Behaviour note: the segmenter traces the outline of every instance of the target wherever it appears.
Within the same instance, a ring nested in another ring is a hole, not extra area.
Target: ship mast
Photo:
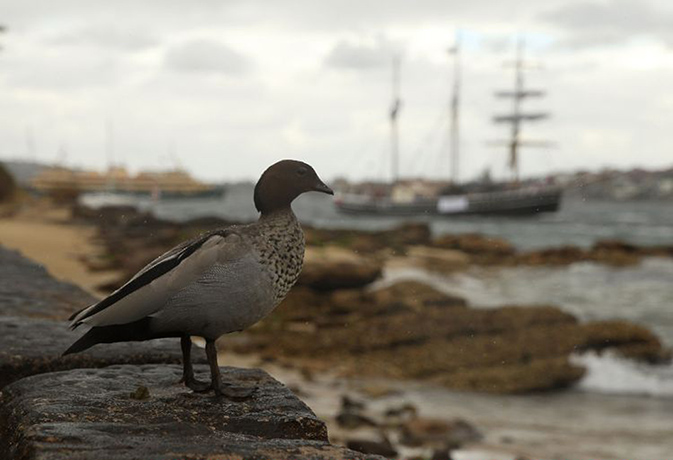
[[[460,95],[460,32],[457,30],[455,38],[455,46],[447,51],[453,56],[453,76],[452,95],[450,105],[450,114],[451,118],[450,129],[450,148],[451,181],[455,186],[459,181],[460,140],[459,133],[459,117]]]
[[[397,181],[399,172],[399,136],[397,120],[401,106],[400,91],[400,59],[397,54],[393,59],[392,99],[392,104],[390,112],[391,132],[391,183],[395,183]]]
[[[500,91],[496,92],[496,97],[505,98],[511,98],[513,102],[512,107],[512,112],[504,115],[497,115],[492,118],[495,123],[506,123],[511,125],[510,140],[497,143],[500,145],[504,144],[508,146],[509,152],[509,159],[508,163],[513,176],[514,182],[518,183],[520,178],[519,161],[519,148],[523,146],[537,146],[546,145],[546,142],[536,141],[522,141],[521,136],[521,125],[523,121],[533,121],[542,120],[548,118],[549,114],[544,112],[524,113],[522,109],[522,103],[525,98],[538,97],[543,97],[545,93],[539,90],[526,90],[524,82],[524,72],[526,69],[526,64],[524,60],[524,40],[520,38],[517,44],[517,48],[516,59],[514,63],[515,73],[515,83],[513,92],[507,91]]]

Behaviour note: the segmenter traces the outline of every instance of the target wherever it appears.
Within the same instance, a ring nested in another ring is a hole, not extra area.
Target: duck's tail
[[[134,322],[125,324],[93,327],[68,348],[63,354],[63,356],[83,351],[99,343],[110,343],[134,341],[143,341],[161,337],[172,336],[164,334],[159,336],[152,332],[151,325],[151,317],[146,317]]]

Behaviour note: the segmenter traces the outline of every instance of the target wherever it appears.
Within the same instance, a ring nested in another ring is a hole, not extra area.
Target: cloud
[[[500,54],[511,53],[515,46],[516,39],[517,37],[511,34],[495,33],[481,37],[480,42],[481,49],[491,53]]]
[[[125,51],[138,51],[153,47],[158,44],[158,40],[154,36],[147,32],[140,30],[124,29],[111,25],[100,25],[96,26],[89,26],[76,30],[56,35],[46,41],[54,45],[76,46],[83,45],[90,46],[92,45],[107,48],[119,49]]]
[[[202,39],[189,41],[170,48],[165,54],[165,64],[167,68],[181,72],[188,72],[231,75],[235,76],[247,74],[253,67],[251,60],[239,52],[224,44],[215,41]]]
[[[651,0],[644,4],[626,0],[474,0],[468,3],[457,0],[349,0],[317,2],[310,0],[200,0],[192,3],[176,0],[117,1],[87,0],[25,0],[7,3],[2,20],[9,30],[0,40],[4,47],[0,60],[0,131],[4,152],[25,152],[25,126],[34,126],[38,157],[51,159],[61,143],[68,143],[70,162],[89,167],[105,166],[102,144],[105,119],[115,122],[117,151],[132,168],[155,167],[170,138],[189,155],[189,169],[207,178],[256,177],[262,167],[281,157],[305,158],[326,175],[372,176],[386,173],[392,56],[403,49],[401,93],[405,104],[400,120],[401,163],[425,165],[428,176],[446,176],[449,161],[433,168],[413,157],[439,119],[446,121],[452,68],[446,52],[457,26],[465,30],[461,124],[464,155],[463,177],[475,176],[487,164],[504,171],[505,153],[486,144],[500,136],[504,127],[491,125],[491,114],[497,109],[491,93],[511,84],[511,71],[503,70],[500,62],[513,54],[513,35],[526,32],[529,54],[543,58],[550,71],[530,73],[530,86],[549,90],[549,97],[534,103],[555,115],[551,122],[530,127],[530,136],[558,141],[557,164],[548,164],[546,155],[524,152],[524,173],[543,173],[560,166],[590,168],[602,165],[670,165],[669,125],[673,106],[667,86],[672,78],[671,52],[648,37],[671,37],[664,23],[673,22],[667,0]],[[446,158],[440,149],[445,126],[439,128],[437,148],[430,146],[422,155]],[[580,52],[547,46],[554,39],[585,46]],[[598,143],[588,129],[599,131],[607,141]],[[632,140],[624,141],[615,132],[624,132]],[[646,39],[624,45],[634,36]],[[359,169],[351,165],[362,156]],[[615,42],[613,47],[595,46]]]
[[[584,47],[600,45],[611,45],[624,43],[635,37],[645,36],[658,38],[668,45],[673,47],[673,11],[655,7],[652,2],[637,0],[611,0],[604,2],[593,0],[561,6],[554,10],[541,14],[540,19],[566,30],[569,34],[564,43],[572,47]]]
[[[324,62],[325,66],[338,69],[352,69],[361,70],[376,69],[390,66],[392,56],[400,53],[400,47],[384,37],[379,37],[374,40],[361,40],[356,42],[349,40],[342,40],[337,43],[326,56]]]

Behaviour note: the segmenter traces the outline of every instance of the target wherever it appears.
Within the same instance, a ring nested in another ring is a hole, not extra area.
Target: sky
[[[521,154],[521,172],[526,176],[565,171],[641,167],[653,169],[673,166],[673,4],[667,0],[338,0],[115,0],[2,0],[0,23],[7,27],[0,39],[0,159],[21,158],[101,170],[115,163],[133,170],[183,167],[198,177],[211,181],[253,179],[277,159],[294,158],[310,162],[323,178],[386,179],[389,169],[392,58],[400,55],[402,108],[398,117],[402,176],[449,177],[448,134],[452,70],[450,50],[460,30],[462,72],[460,178],[467,181],[489,168],[494,177],[507,177],[507,152],[497,142],[507,138],[507,126],[492,124],[492,115],[507,113],[511,102],[493,97],[495,91],[513,88],[514,71],[505,64],[514,58],[516,39],[523,37],[531,67],[526,73],[527,87],[546,91],[546,97],[524,102],[526,110],[550,112],[550,120],[524,125],[523,138],[548,141],[547,147],[524,149]]]

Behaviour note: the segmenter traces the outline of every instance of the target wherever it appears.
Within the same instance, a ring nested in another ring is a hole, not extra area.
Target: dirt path
[[[90,272],[81,259],[101,251],[92,239],[95,234],[95,227],[69,223],[67,210],[42,207],[30,208],[10,218],[0,218],[0,244],[8,248],[20,251],[24,255],[44,265],[51,275],[58,279],[76,284],[94,295],[100,296],[97,286],[118,276],[116,272]]]

